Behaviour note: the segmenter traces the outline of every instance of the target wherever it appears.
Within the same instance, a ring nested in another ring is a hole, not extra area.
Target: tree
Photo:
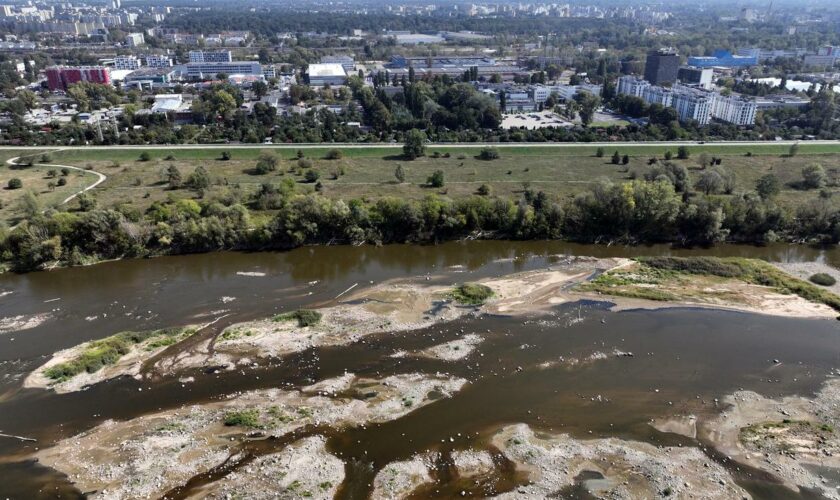
[[[57,182],[57,186],[64,186],[67,184],[67,180],[64,178],[59,178]]]
[[[621,156],[619,152],[616,150],[612,156],[611,162],[616,165],[620,164],[621,160]]]
[[[444,172],[441,170],[435,170],[432,175],[428,177],[427,182],[428,186],[436,188],[443,187],[445,182],[444,177]]]
[[[210,176],[206,169],[202,166],[198,166],[190,175],[187,180],[187,187],[196,191],[202,191],[206,189],[210,186],[211,182]]]
[[[603,147],[598,147],[596,151],[595,156],[599,158],[603,157],[605,153],[605,151]]]
[[[756,182],[756,191],[762,199],[769,199],[779,194],[781,187],[781,183],[778,177],[773,174],[766,174],[758,179]]]
[[[255,172],[260,175],[263,175],[276,170],[278,165],[278,161],[277,157],[273,154],[266,152],[267,153],[262,153],[259,157],[255,168]]]
[[[587,92],[580,92],[575,95],[574,100],[579,106],[578,111],[581,121],[584,126],[588,126],[592,123],[596,109],[600,106],[601,102],[600,97],[594,95]]]
[[[42,209],[41,205],[35,194],[31,190],[27,190],[20,199],[20,210],[27,218],[31,218],[41,213]]]
[[[397,165],[396,169],[395,170],[394,175],[399,184],[405,182],[405,174],[403,169],[401,165]]]
[[[330,160],[334,160],[341,159],[343,155],[341,150],[337,149],[329,149],[325,155],[325,159]]]
[[[824,187],[826,180],[826,175],[825,171],[821,165],[817,163],[806,166],[802,171],[802,175],[803,179],[802,184],[806,189],[818,189]]]
[[[794,157],[798,154],[800,147],[799,143],[797,142],[796,142],[790,145],[789,149],[788,156],[793,157]]]
[[[500,155],[497,149],[490,147],[485,147],[479,152],[478,158],[482,160],[489,161],[500,158]]]
[[[58,173],[59,172],[55,169],[49,169],[47,172],[47,177],[52,179],[53,178],[57,177]]]
[[[310,169],[305,172],[304,178],[307,183],[314,183],[318,181],[320,177],[320,175],[317,170],[311,169]]]
[[[62,168],[61,171],[62,176],[69,176],[70,172],[70,169],[65,167],[66,168]]]
[[[669,150],[667,150],[664,155],[664,159],[669,161],[672,160],[673,156],[672,152]]]
[[[487,196],[491,194],[491,188],[490,186],[486,184],[481,184],[477,190],[477,194],[481,195],[482,196]]]
[[[264,97],[268,92],[268,86],[265,82],[261,81],[256,81],[252,84],[251,89],[254,94],[258,99]]]
[[[678,159],[682,159],[684,160],[689,158],[690,156],[690,152],[687,146],[679,146],[677,155]]]
[[[13,178],[9,180],[7,184],[7,188],[11,190],[19,189],[23,187],[23,183],[21,179],[17,178]]]
[[[406,139],[403,148],[403,154],[406,159],[412,160],[425,155],[426,141],[426,135],[423,131],[416,129],[411,129],[406,135]]]
[[[149,152],[144,151],[144,152],[141,153],[139,157],[139,161],[143,162],[147,162],[151,160],[151,156]]]
[[[222,161],[229,161],[231,158],[231,153],[227,151],[223,151],[221,154],[220,159]]]
[[[83,212],[90,212],[96,208],[96,200],[93,196],[86,192],[81,194],[77,197],[79,204],[79,209]]]
[[[724,186],[724,179],[716,172],[711,170],[702,173],[695,185],[695,188],[707,195],[720,192]]]
[[[179,189],[182,184],[182,175],[179,169],[175,165],[171,165],[164,171],[164,179],[168,184],[170,189]]]
[[[625,154],[622,158],[622,164],[625,165],[629,164],[630,158],[629,160],[629,156]]]

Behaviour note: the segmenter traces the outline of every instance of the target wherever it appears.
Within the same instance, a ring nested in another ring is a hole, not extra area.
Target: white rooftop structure
[[[345,70],[341,63],[322,63],[320,64],[309,64],[308,71],[309,78],[311,86],[336,85],[341,85],[345,82],[347,75]]]

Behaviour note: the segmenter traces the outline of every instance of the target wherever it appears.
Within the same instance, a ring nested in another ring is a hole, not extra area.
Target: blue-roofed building
[[[698,56],[688,57],[688,65],[701,68],[714,67],[748,67],[758,64],[758,57],[754,55],[746,56],[733,55],[731,52],[723,50],[714,51],[714,56]]]

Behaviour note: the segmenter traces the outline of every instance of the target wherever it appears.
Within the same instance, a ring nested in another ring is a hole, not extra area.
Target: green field
[[[648,159],[654,156],[661,158],[668,149],[676,156],[677,146],[647,145],[621,145],[606,147],[604,158],[595,157],[596,147],[591,145],[529,146],[499,146],[500,159],[485,162],[476,157],[481,147],[457,146],[429,146],[426,156],[413,161],[403,161],[399,147],[341,148],[343,158],[336,160],[324,159],[329,147],[302,149],[320,175],[323,195],[343,199],[361,198],[374,199],[385,196],[419,199],[433,193],[455,198],[473,195],[483,183],[490,187],[491,195],[518,198],[525,187],[544,191],[560,199],[572,198],[602,177],[617,182],[630,180],[635,172],[640,178],[648,168]],[[204,197],[227,196],[234,190],[246,194],[257,190],[264,183],[278,183],[287,178],[294,179],[299,193],[313,192],[314,184],[303,182],[294,146],[256,146],[248,149],[230,149],[230,161],[219,160],[222,149],[134,148],[48,150],[52,163],[71,165],[104,173],[109,179],[93,191],[101,208],[126,203],[142,210],[158,199],[196,196],[188,190],[169,190],[160,173],[171,164],[177,166],[184,179],[200,164],[211,173],[214,184]],[[780,204],[792,206],[819,195],[818,191],[801,191],[793,187],[806,164],[819,163],[840,186],[840,145],[803,143],[797,155],[789,158],[787,145],[768,144],[759,146],[729,145],[699,145],[690,147],[691,157],[686,160],[672,160],[689,168],[693,184],[700,172],[698,158],[702,152],[723,158],[722,166],[736,175],[738,192],[754,189],[756,179],[769,172],[777,175],[785,185],[778,199]],[[37,166],[12,170],[4,161],[20,154],[41,154],[31,151],[0,150],[0,183],[4,188],[10,177],[20,177],[24,182],[24,189],[0,191],[0,219],[13,225],[21,216],[18,200],[28,188],[37,195],[43,206],[52,206],[96,179],[74,171],[68,178],[68,185],[51,192],[47,186],[46,167]],[[252,173],[258,156],[267,151],[280,158],[279,169],[264,176]],[[425,186],[426,180],[436,169],[445,172],[445,186],[434,189]],[[616,150],[631,157],[628,165],[613,165],[609,159]],[[397,183],[393,173],[398,165],[405,171],[405,183]],[[150,154],[151,161],[138,161],[143,150]]]

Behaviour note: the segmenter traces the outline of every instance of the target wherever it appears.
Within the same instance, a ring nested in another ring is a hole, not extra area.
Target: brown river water
[[[25,458],[39,447],[86,430],[107,419],[125,419],[186,404],[208,401],[237,391],[281,386],[295,388],[349,371],[364,376],[441,371],[471,381],[461,392],[387,423],[336,431],[313,430],[329,436],[328,447],[347,462],[347,478],[338,495],[344,498],[366,498],[377,469],[431,448],[443,452],[436,485],[417,493],[418,497],[480,496],[513,489],[522,479],[510,464],[496,464],[501,474],[490,483],[466,484],[448,470],[448,452],[483,443],[502,426],[523,421],[539,431],[566,432],[582,438],[615,436],[658,444],[704,446],[693,439],[658,432],[648,424],[651,419],[685,412],[716,412],[715,400],[743,387],[770,396],[813,393],[840,362],[840,323],[685,308],[610,312],[602,302],[559,305],[548,315],[526,319],[485,315],[417,331],[370,337],[363,343],[309,350],[247,372],[195,373],[196,382],[185,387],[172,377],[152,384],[127,378],[102,383],[84,391],[61,395],[44,391],[19,389],[24,377],[58,350],[119,332],[188,324],[228,311],[217,328],[299,307],[331,304],[344,289],[395,278],[429,276],[432,282],[452,283],[546,267],[560,254],[620,257],[672,254],[758,257],[774,261],[821,261],[840,268],[840,250],[780,244],[761,247],[723,245],[707,249],[678,250],[667,246],[634,247],[577,245],[558,242],[510,242],[486,241],[425,246],[348,247],[309,247],[281,253],[220,253],[104,263],[95,266],[0,277],[0,318],[45,315],[43,323],[29,330],[0,334],[0,433],[35,438],[35,443],[0,437],[0,498],[76,498],[82,496],[63,475]],[[455,364],[431,359],[388,357],[396,349],[420,349],[456,338],[460,331],[481,333],[480,355]],[[793,493],[763,474],[729,462],[709,450],[710,459],[724,462],[738,482],[757,498],[813,498],[809,492]],[[609,352],[616,349],[637,354],[571,371],[560,367],[537,369],[538,364],[565,356],[585,357],[597,351]],[[209,475],[170,493],[185,497]],[[583,488],[570,488],[565,498],[588,498]],[[282,447],[282,442],[265,441],[255,447]]]

